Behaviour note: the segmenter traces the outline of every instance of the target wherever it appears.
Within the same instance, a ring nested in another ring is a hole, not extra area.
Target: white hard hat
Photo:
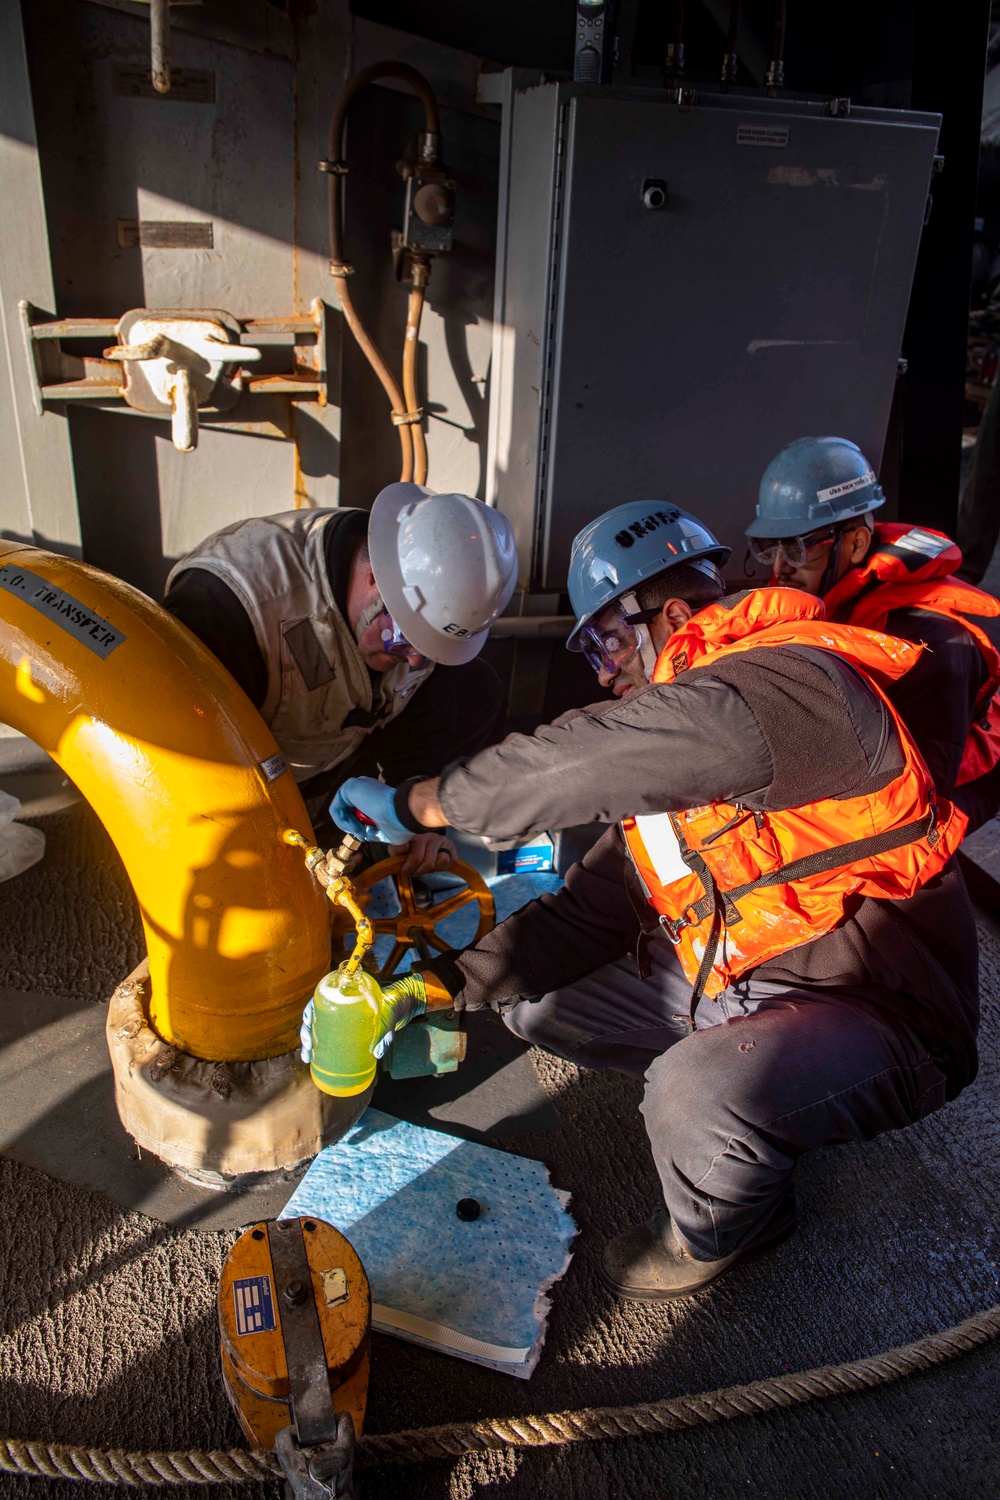
[[[516,585],[518,562],[512,527],[503,515],[474,498],[459,494],[438,494],[415,483],[397,482],[383,489],[376,498],[370,516],[368,542],[371,566],[382,600],[411,646],[430,659],[444,665],[458,665],[473,659],[484,645],[490,626],[508,603]]]

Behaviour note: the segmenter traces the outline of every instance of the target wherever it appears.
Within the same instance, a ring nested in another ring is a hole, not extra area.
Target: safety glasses
[[[395,659],[406,660],[418,654],[420,660],[419,665],[423,665],[427,660],[406,638],[398,624],[387,610],[383,610],[380,617],[381,625],[380,633],[383,652]]]
[[[620,600],[616,600],[593,618],[583,627],[578,638],[583,653],[595,672],[615,676],[633,659],[640,648],[640,639],[636,625],[648,622],[656,614],[657,610],[628,613]]]
[[[780,554],[792,568],[802,567],[809,561],[810,553],[820,545],[836,539],[838,527],[826,527],[805,534],[782,538],[767,538],[749,537],[748,542],[752,557],[761,564],[773,566]]]

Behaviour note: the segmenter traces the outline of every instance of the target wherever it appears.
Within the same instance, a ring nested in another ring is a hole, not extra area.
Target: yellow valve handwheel
[[[457,891],[434,905],[419,908],[414,895],[412,877],[401,874],[405,857],[399,856],[381,861],[352,878],[353,888],[362,910],[366,910],[371,889],[385,878],[394,877],[400,908],[399,913],[391,917],[370,918],[375,936],[390,935],[395,938],[394,946],[376,976],[381,983],[392,976],[409,948],[416,948],[422,960],[430,959],[433,950],[444,953],[452,950],[452,946],[436,932],[437,924],[466,905],[476,901],[479,909],[479,920],[473,942],[477,942],[495,926],[495,906],[492,893],[478,872],[466,863],[453,862],[444,873],[465,881],[465,889]],[[335,909],[333,932],[335,945],[355,929],[348,915],[340,909]]]

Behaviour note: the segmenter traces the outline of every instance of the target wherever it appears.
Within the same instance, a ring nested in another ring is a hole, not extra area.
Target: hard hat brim
[[[624,593],[630,592],[647,580],[643,579],[630,585],[619,593],[609,595],[604,601],[578,620],[566,641],[566,649],[575,652],[582,652],[580,637],[586,625]],[[681,556],[673,566],[692,565],[703,558],[712,563],[721,571],[732,555],[732,549],[721,544],[714,548],[708,549],[692,557]],[[658,572],[651,572],[650,577],[658,576]],[[668,567],[658,570],[662,572],[670,571]]]
[[[884,495],[880,497],[871,497],[853,507],[845,507],[835,514],[806,517],[799,516],[782,519],[774,516],[755,517],[745,530],[744,535],[749,538],[771,538],[778,540],[805,534],[809,531],[819,529],[826,525],[836,524],[860,517],[879,508],[886,503]]]
[[[404,507],[436,495],[434,491],[413,483],[398,482],[381,491],[374,501],[369,519],[368,544],[371,567],[382,599],[402,633],[415,650],[437,664],[447,666],[466,664],[478,655],[489,635],[489,628],[463,636],[449,636],[429,623],[408,601],[398,552],[399,514]],[[511,582],[511,594],[517,580]]]

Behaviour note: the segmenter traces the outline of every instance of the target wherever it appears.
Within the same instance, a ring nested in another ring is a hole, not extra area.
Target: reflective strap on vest
[[[689,1019],[694,1030],[694,1014],[712,970],[724,925],[734,925],[740,918],[737,902],[758,889],[786,884],[857,863],[925,838],[932,848],[938,840],[936,807],[932,804],[926,816],[901,827],[819,851],[778,867],[752,881],[728,890],[719,890],[707,865],[697,852],[687,845],[680,830],[675,826],[685,861],[701,880],[707,893],[696,902],[690,904],[675,921],[660,915],[660,924],[669,940],[676,945],[681,931],[688,926],[698,925],[712,914],[712,925],[692,992]]]

